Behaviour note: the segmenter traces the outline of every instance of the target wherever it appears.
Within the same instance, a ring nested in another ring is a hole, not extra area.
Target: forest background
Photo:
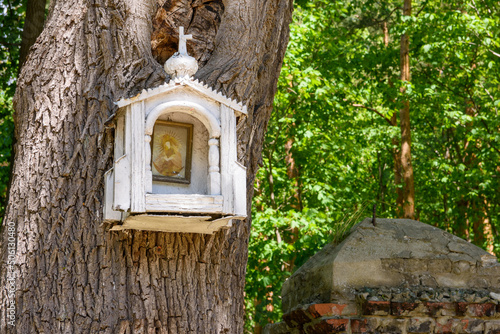
[[[496,255],[500,255],[500,103],[500,3],[490,0],[437,1],[412,1],[412,16],[403,15],[403,1],[331,0],[295,1],[295,9],[287,55],[284,62],[263,152],[262,166],[257,176],[252,214],[253,218],[246,282],[246,332],[259,333],[265,323],[279,321],[281,316],[280,294],[282,283],[297,268],[327,243],[333,241],[364,217],[372,215],[372,205],[376,204],[378,217],[401,217],[401,193],[405,183],[401,179],[400,155],[401,133],[399,114],[405,100],[410,104],[412,162],[415,192],[415,219],[440,227],[477,245]],[[26,1],[0,0],[0,219],[5,209],[14,129],[12,104],[19,64],[19,52],[26,10]],[[400,65],[401,36],[405,33],[409,38],[410,80],[401,80]]]

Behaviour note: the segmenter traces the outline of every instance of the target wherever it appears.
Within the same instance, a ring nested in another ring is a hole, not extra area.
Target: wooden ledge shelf
[[[211,216],[178,216],[141,214],[141,215],[128,216],[123,225],[116,225],[111,228],[111,231],[136,230],[170,232],[196,233],[207,234],[213,234],[219,230],[231,227],[233,219],[245,219],[245,216],[231,216],[213,220]]]

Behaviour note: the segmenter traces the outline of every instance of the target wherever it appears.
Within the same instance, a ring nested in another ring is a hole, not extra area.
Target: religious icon
[[[193,126],[189,124],[161,121],[157,121],[154,127],[152,145],[152,164],[153,180],[158,181],[174,182],[179,183],[190,183],[191,160],[192,148],[192,130]]]

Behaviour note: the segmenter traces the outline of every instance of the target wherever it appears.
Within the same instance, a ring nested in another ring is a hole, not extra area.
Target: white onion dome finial
[[[192,35],[184,35],[184,27],[179,27],[179,47],[178,52],[174,53],[166,62],[164,66],[165,71],[174,79],[179,77],[192,76],[196,73],[198,69],[198,65],[196,59],[188,55],[187,50],[186,41],[192,39]]]

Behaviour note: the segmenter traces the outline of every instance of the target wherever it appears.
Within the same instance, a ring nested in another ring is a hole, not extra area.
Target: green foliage
[[[377,203],[378,217],[397,217],[395,204],[399,185],[395,185],[393,149],[398,148],[400,133],[397,117],[403,100],[409,100],[412,130],[412,155],[415,178],[417,216],[419,220],[438,226],[500,255],[500,194],[500,119],[497,114],[500,103],[500,12],[498,3],[493,1],[413,1],[413,17],[401,16],[401,1],[374,2],[363,0],[340,1],[316,0],[296,3],[289,45],[279,81],[279,86],[263,152],[263,166],[257,175],[246,289],[246,330],[251,333],[256,326],[281,320],[280,294],[282,283],[297,268],[345,228],[346,216],[357,222],[364,216],[371,216],[371,203]],[[411,83],[402,83],[399,78],[400,37],[405,31],[410,37]]]
[[[420,220],[445,229],[500,255],[500,118],[497,111],[500,106],[500,4],[491,0],[413,1],[413,17],[401,16],[401,1],[340,0],[297,0],[289,46],[279,81],[279,88],[263,151],[263,166],[257,175],[246,284],[246,330],[251,333],[255,326],[281,320],[280,291],[285,279],[328,242],[340,242],[352,225],[371,213],[371,204],[376,203],[378,217],[396,217],[396,192],[401,185],[395,184],[393,151],[399,144],[400,131],[396,119],[403,100],[410,100],[412,131],[412,154],[415,177],[417,215]],[[0,19],[0,218],[4,212],[13,134],[12,102],[18,69],[19,46],[25,8],[20,0],[1,1]],[[411,84],[399,80],[399,42],[402,33],[410,35]]]
[[[2,219],[6,204],[7,192],[7,187],[9,179],[11,153],[14,130],[12,99],[14,94],[18,68],[19,51],[21,39],[22,26],[24,22],[25,6],[21,1],[17,0],[6,1],[0,0],[0,33],[1,37],[0,50],[0,222]]]

